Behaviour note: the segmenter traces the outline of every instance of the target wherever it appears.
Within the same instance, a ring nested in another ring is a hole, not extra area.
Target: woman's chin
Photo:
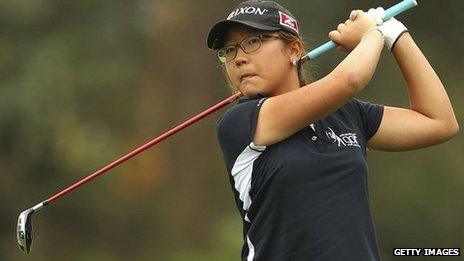
[[[243,81],[241,84],[240,89],[243,91],[241,92],[250,93],[257,93],[262,89],[254,83],[247,81]]]
[[[248,87],[243,88],[242,86],[241,91],[241,93],[246,96],[249,97],[254,95],[260,92],[257,89]]]

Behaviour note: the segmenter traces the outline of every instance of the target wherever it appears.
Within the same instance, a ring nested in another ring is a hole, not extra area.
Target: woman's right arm
[[[361,41],[364,32],[376,25],[362,13],[358,13],[356,21],[348,21],[344,24],[339,25],[338,30],[330,32],[329,37],[337,43],[344,49],[348,50],[352,49],[348,55],[330,74],[319,80],[293,91],[269,98],[264,102],[260,111],[253,141],[255,145],[268,146],[284,140],[303,128],[335,111],[342,106],[357,93],[364,88],[371,79],[378,63],[383,46],[383,37],[378,30],[369,31]]]

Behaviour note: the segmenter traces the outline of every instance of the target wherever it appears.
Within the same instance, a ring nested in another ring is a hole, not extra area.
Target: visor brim
[[[245,25],[252,28],[261,30],[274,31],[281,29],[281,28],[265,25],[259,23],[247,21],[229,20],[223,20],[218,22],[213,26],[209,32],[207,42],[208,48],[215,50],[223,47],[226,35],[230,28],[235,25]]]

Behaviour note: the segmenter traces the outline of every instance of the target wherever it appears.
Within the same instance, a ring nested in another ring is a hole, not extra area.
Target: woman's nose
[[[235,59],[235,63],[238,67],[239,66],[248,62],[248,55],[245,53],[243,51],[240,47],[237,51],[237,53]]]

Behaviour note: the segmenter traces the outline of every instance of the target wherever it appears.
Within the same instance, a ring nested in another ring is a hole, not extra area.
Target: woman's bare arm
[[[368,147],[374,149],[392,151],[417,149],[441,143],[451,138],[458,132],[459,128],[452,106],[445,89],[442,83],[430,64],[415,43],[408,32],[398,40],[393,51],[393,54],[400,68],[406,82],[409,95],[410,105],[409,109],[398,108],[385,106],[384,114],[378,131],[367,143]]]

